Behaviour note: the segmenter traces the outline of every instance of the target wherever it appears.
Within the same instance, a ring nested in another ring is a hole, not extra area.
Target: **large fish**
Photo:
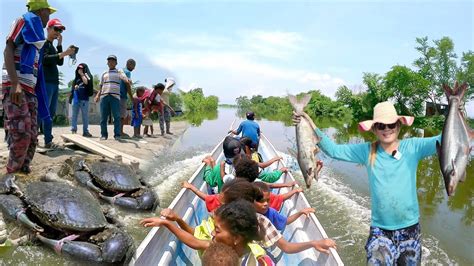
[[[296,132],[297,150],[296,154],[293,153],[297,159],[300,168],[304,177],[306,185],[309,189],[313,179],[318,180],[318,175],[322,165],[322,163],[316,155],[319,151],[319,149],[316,145],[320,140],[316,135],[313,128],[315,128],[313,121],[304,115],[301,115],[301,121],[296,126]],[[303,114],[303,110],[310,100],[311,98],[311,94],[307,94],[299,101],[294,95],[289,95],[288,98],[294,110],[298,114]]]
[[[448,101],[448,112],[442,133],[442,137],[441,144],[437,141],[436,145],[440,164],[440,168],[443,176],[446,189],[448,196],[452,196],[459,181],[464,181],[466,177],[466,168],[469,161],[470,153],[470,140],[473,139],[474,135],[472,131],[466,123],[463,113],[461,109],[463,98],[467,88],[467,82],[460,86],[456,81],[454,88],[451,88],[447,85],[443,85]]]

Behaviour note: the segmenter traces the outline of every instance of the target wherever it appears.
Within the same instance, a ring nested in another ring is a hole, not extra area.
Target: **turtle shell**
[[[102,211],[98,202],[88,193],[81,188],[77,188],[64,183],[56,182],[33,182],[27,185],[25,192],[25,199],[30,206],[34,215],[38,217],[41,222],[54,228],[64,231],[71,231],[88,232],[103,228],[108,225],[108,223]]]
[[[89,168],[94,179],[97,183],[105,189],[117,192],[127,192],[136,190],[142,187],[141,183],[132,169],[128,166],[114,162],[96,162],[91,164]]]

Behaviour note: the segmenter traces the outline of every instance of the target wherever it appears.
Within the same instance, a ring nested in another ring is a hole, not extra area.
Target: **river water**
[[[423,235],[423,264],[443,264],[474,265],[474,178],[470,177],[474,172],[474,167],[470,164],[466,182],[458,186],[455,197],[447,198],[440,173],[437,158],[433,157],[421,162],[418,169],[418,196],[420,204],[420,219]],[[316,215],[330,237],[337,241],[339,254],[346,265],[365,265],[365,252],[364,248],[370,222],[370,202],[366,169],[354,164],[336,161],[322,156],[325,166],[318,182],[304,192],[310,203],[316,210]],[[193,119],[194,126],[190,127],[165,154],[158,155],[154,160],[153,167],[147,174],[148,180],[160,196],[161,206],[168,206],[181,188],[182,181],[187,180],[200,164],[201,160],[226,134],[233,121],[235,129],[241,120],[236,119],[236,109],[220,108],[217,114],[206,115],[203,119]],[[83,265],[83,263],[60,257],[48,249],[36,246],[30,246],[13,249],[0,249],[0,265]],[[287,149],[295,146],[295,128],[278,121],[259,120],[262,131],[273,144],[282,154],[300,184],[304,184],[295,159],[286,154]],[[153,215],[149,213],[132,213],[117,208],[119,215],[125,223],[127,231],[133,235],[137,246],[149,231],[138,226],[139,219]],[[337,141],[350,142],[362,142],[364,137],[345,127],[333,128],[320,125],[328,135],[333,136]]]

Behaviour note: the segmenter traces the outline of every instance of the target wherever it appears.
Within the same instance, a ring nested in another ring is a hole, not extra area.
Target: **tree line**
[[[429,118],[425,116],[426,102],[430,102],[436,105],[442,103],[445,98],[442,84],[453,84],[456,80],[460,82],[468,82],[469,88],[465,96],[465,102],[474,99],[474,51],[463,52],[460,57],[455,53],[453,41],[447,36],[430,42],[428,37],[416,38],[416,44],[415,48],[420,56],[413,61],[412,66],[394,65],[386,74],[368,73],[363,73],[363,84],[365,88],[358,91],[352,90],[345,85],[338,88],[335,95],[335,101],[322,94],[318,90],[310,91],[312,98],[306,109],[309,114],[316,117],[321,115],[330,118],[338,118],[346,117],[348,112],[351,116],[353,122],[371,118],[373,107],[376,103],[389,100],[393,102],[399,114],[417,117],[415,126],[436,128],[440,128],[444,120],[439,109],[435,107],[435,116]],[[274,117],[281,113],[288,117],[291,112],[291,108],[286,97],[263,97],[259,95],[249,98],[245,96],[235,99],[240,110],[253,110],[263,117],[269,114]]]

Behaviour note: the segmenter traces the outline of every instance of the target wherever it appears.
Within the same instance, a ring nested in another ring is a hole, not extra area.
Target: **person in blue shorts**
[[[371,201],[371,223],[369,235],[366,245],[367,261],[368,265],[421,265],[422,250],[416,182],[416,174],[419,161],[436,153],[436,141],[441,141],[441,135],[425,138],[414,138],[398,139],[402,123],[409,126],[414,122],[414,117],[398,115],[393,104],[389,102],[380,102],[374,108],[373,119],[359,122],[359,130],[373,132],[378,140],[371,142],[353,144],[336,144],[318,128],[312,123],[315,133],[320,140],[318,146],[330,157],[336,159],[364,165],[367,169]],[[306,113],[295,113],[292,120],[296,123],[300,123],[301,115],[312,121]]]
[[[254,150],[258,150],[258,145],[260,137],[260,126],[254,121],[255,117],[255,113],[250,111],[246,113],[246,116],[247,120],[243,121],[236,130],[230,130],[229,133],[234,133],[232,134],[238,135],[242,132],[242,138],[249,138],[251,141],[250,147],[254,149]]]

